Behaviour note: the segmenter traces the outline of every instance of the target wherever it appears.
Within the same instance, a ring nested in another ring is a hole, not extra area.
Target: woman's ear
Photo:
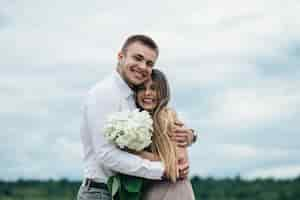
[[[117,55],[117,57],[118,61],[122,60],[124,56],[124,54],[121,50]]]

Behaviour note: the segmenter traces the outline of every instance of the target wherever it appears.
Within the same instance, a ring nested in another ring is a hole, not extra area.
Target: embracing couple
[[[193,200],[194,196],[192,188],[188,178],[189,166],[187,152],[187,147],[197,140],[197,136],[193,130],[186,127],[176,117],[176,112],[168,106],[170,98],[170,89],[165,75],[160,71],[153,68],[160,52],[157,45],[150,37],[143,35],[133,35],[126,40],[118,54],[118,62],[116,70],[109,76],[95,85],[88,93],[83,106],[83,121],[81,129],[81,139],[83,144],[84,156],[84,179],[78,192],[77,200],[110,200],[111,196],[109,192],[106,184],[109,177],[117,173],[140,177],[151,180],[151,184],[144,193],[142,199],[151,200]],[[122,150],[112,144],[104,137],[103,128],[108,115],[120,111],[137,109],[148,111],[153,119],[153,130],[152,143],[148,149],[140,152],[133,153]]]

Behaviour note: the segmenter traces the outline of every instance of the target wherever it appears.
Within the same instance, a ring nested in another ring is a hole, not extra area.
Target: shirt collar
[[[117,71],[116,70],[113,74],[114,79],[117,86],[120,90],[121,95],[125,98],[127,98],[133,95],[134,93],[130,87],[128,85]]]

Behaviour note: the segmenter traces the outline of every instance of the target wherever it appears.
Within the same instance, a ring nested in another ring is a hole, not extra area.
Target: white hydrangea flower
[[[118,112],[111,114],[108,118],[104,128],[104,133],[106,138],[111,142],[115,144],[122,149],[126,147],[126,148],[137,151],[140,151],[151,144],[151,140],[153,128],[153,122],[151,117],[149,113],[145,111],[140,111],[137,109],[132,111],[126,111]]]

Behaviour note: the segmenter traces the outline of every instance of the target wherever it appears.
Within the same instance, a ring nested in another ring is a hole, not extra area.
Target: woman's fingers
[[[189,169],[189,164],[190,163],[186,162],[185,163],[178,165],[179,173],[179,179],[184,179],[188,177]]]

